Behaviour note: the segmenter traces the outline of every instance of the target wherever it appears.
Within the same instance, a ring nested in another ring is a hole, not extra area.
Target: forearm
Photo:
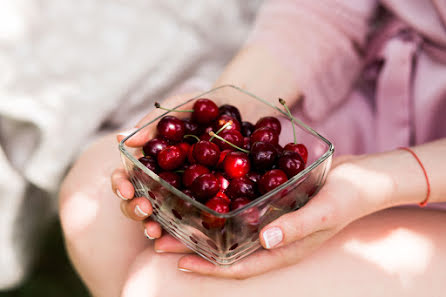
[[[374,199],[381,194],[384,203],[383,206],[388,207],[422,202],[426,199],[427,191],[427,182],[422,169],[413,155],[404,150],[397,150],[389,152],[376,154],[361,158],[357,162],[369,177],[363,181],[368,187],[369,195],[373,195]],[[446,138],[411,148],[417,155],[421,161],[427,173],[430,186],[429,202],[446,202],[446,175],[445,171],[446,165]]]

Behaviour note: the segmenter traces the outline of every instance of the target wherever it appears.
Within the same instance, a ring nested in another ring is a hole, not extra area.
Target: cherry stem
[[[157,108],[168,111],[173,112],[194,112],[194,110],[178,110],[165,108],[161,106],[157,101],[156,103],[155,101],[154,106]]]
[[[200,138],[195,135],[187,134],[188,135],[184,135],[183,138],[190,137],[195,138],[197,141],[198,143],[200,140]]]
[[[184,173],[184,170],[176,170],[175,173]]]
[[[239,150],[247,154],[249,154],[249,151],[241,148],[226,140],[212,131],[208,134],[212,137],[214,137],[222,141]]]
[[[231,120],[229,121],[224,125],[216,132],[214,133],[217,135],[222,131],[228,127],[228,126],[233,124],[233,121]],[[214,136],[212,136],[209,140],[210,143],[213,140]]]
[[[285,100],[281,98],[279,98],[279,103],[283,105],[292,123],[293,133],[294,140],[294,144],[297,144],[296,133],[295,129],[295,125],[293,117],[287,105]]]

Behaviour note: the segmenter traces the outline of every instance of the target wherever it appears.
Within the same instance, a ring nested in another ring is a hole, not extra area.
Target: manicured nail
[[[134,128],[124,131],[118,133],[118,135],[125,137],[126,137],[136,131],[139,128]]]
[[[159,254],[164,253],[166,252],[164,251],[159,249],[155,249],[153,250],[157,253],[161,253]]]
[[[118,197],[125,201],[129,200],[123,196],[120,192],[118,188],[116,192],[116,193]]]
[[[146,217],[149,215],[143,211],[142,210],[139,206],[140,205],[136,205],[134,210],[135,214],[139,217]]]
[[[147,229],[144,229],[144,234],[148,239],[152,240],[156,239],[152,237],[147,233]]]
[[[279,244],[283,239],[283,234],[280,228],[276,227],[272,227],[263,232],[262,236],[264,240],[266,248],[268,249],[273,248]]]
[[[189,273],[193,271],[184,268],[180,268],[179,266],[178,270],[180,270],[180,271]]]

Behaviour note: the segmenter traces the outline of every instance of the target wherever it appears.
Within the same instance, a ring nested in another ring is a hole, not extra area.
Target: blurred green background
[[[39,256],[30,275],[22,285],[16,289],[9,291],[0,291],[0,297],[89,297],[90,295],[69,262],[64,245],[59,221],[54,221],[46,233],[42,245]]]

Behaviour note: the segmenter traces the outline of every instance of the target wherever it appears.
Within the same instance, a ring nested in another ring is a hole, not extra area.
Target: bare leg
[[[180,255],[154,253],[149,241],[143,236],[139,224],[124,218],[119,212],[119,202],[110,190],[109,177],[112,169],[120,162],[113,135],[102,140],[84,153],[66,179],[61,195],[61,218],[71,259],[94,296],[119,296],[121,291],[123,297],[155,296],[256,296],[356,296],[438,296],[442,294],[446,277],[446,238],[444,228],[446,224],[446,212],[418,209],[391,209],[367,217],[353,223],[311,255],[296,265],[243,281],[210,278],[178,271],[176,267]]]

